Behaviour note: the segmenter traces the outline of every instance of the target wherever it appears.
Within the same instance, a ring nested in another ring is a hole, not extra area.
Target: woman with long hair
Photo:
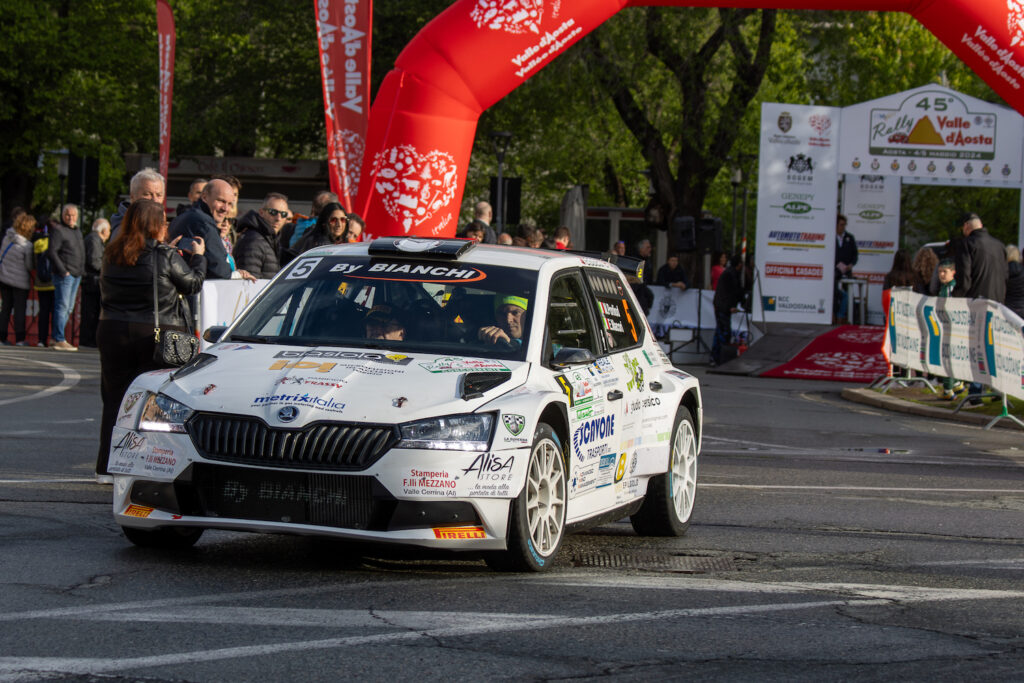
[[[318,215],[316,223],[303,237],[296,246],[296,252],[300,254],[317,247],[333,244],[341,244],[348,243],[349,237],[348,216],[340,203],[332,202],[323,207]]]
[[[112,431],[124,393],[135,377],[141,373],[166,367],[154,360],[154,267],[157,275],[157,303],[161,329],[187,331],[190,327],[181,297],[198,293],[202,287],[206,271],[205,244],[201,238],[193,238],[193,249],[188,262],[172,247],[161,243],[166,239],[167,223],[163,205],[152,200],[137,200],[129,206],[117,235],[105,250],[100,279],[102,309],[97,330],[97,342],[101,363],[101,393],[103,404],[100,441],[96,470],[98,478],[108,476],[107,463]]]
[[[26,346],[26,316],[27,300],[31,283],[31,272],[34,267],[34,254],[31,238],[36,226],[36,219],[29,214],[22,212],[7,230],[0,245],[0,297],[2,301],[0,308],[0,344],[7,345],[9,320],[13,311],[16,346]]]
[[[925,296],[935,296],[938,292],[938,280],[937,271],[939,259],[934,250],[927,246],[923,246],[914,254],[912,265],[915,278],[913,286],[914,291]]]

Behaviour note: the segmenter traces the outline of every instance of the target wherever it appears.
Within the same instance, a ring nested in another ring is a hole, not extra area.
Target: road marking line
[[[81,379],[80,373],[73,368],[57,363],[22,357],[10,356],[4,359],[10,358],[22,362],[33,362],[56,369],[62,373],[62,379],[60,383],[27,396],[22,396],[0,400],[0,405],[4,405],[47,397],[67,390],[78,384]]]
[[[1024,494],[1024,489],[991,489],[969,488],[931,488],[897,487],[842,486],[784,485],[732,484],[721,484],[698,482],[698,487],[719,488],[761,489],[792,490],[836,490],[892,492],[930,492],[953,493],[1011,493]]]
[[[846,606],[887,605],[890,601],[873,599],[856,601],[840,600],[702,608],[689,608],[648,612],[600,615],[588,617],[566,617],[543,615],[518,615],[502,613],[476,623],[423,631],[410,631],[293,642],[273,643],[130,658],[78,658],[0,657],[0,681],[32,680],[52,673],[86,674],[206,662],[367,645],[377,645],[438,638],[558,628],[617,625],[627,623],[670,619],[743,615]]]

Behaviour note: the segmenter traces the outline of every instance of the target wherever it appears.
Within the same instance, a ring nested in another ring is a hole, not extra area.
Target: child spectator
[[[947,298],[951,296],[956,285],[955,276],[955,265],[953,261],[949,259],[945,259],[939,263],[937,272],[940,285],[938,296],[941,298]],[[942,399],[951,400],[955,399],[958,393],[963,391],[964,387],[963,383],[951,377],[944,377],[942,381],[943,388]]]

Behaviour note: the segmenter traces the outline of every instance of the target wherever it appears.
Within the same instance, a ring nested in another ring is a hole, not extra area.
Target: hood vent
[[[507,372],[473,372],[467,373],[463,376],[461,396],[466,401],[482,397],[485,392],[507,381],[511,378],[511,373]]]

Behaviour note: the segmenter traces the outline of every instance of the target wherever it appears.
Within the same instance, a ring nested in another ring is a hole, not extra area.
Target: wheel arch
[[[554,431],[559,440],[564,456],[566,455],[566,450],[570,436],[569,431],[567,410],[564,404],[553,402],[546,405],[537,418],[539,424],[541,422],[548,424]]]
[[[702,434],[702,420],[700,419],[701,411],[701,401],[699,393],[696,389],[691,388],[685,392],[680,401],[680,405],[688,409],[693,419],[698,444],[701,444]]]

